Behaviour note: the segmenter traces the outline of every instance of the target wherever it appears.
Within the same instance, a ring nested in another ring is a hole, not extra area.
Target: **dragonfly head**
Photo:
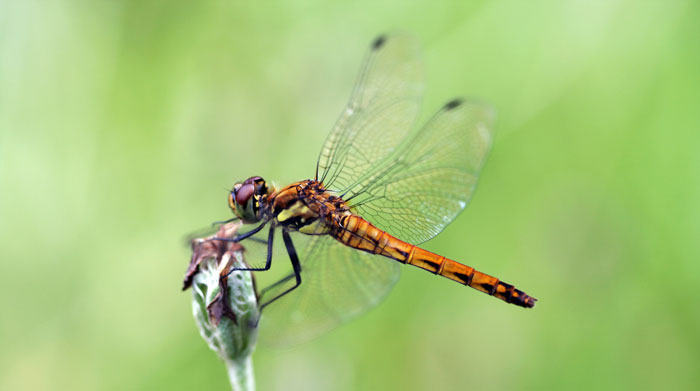
[[[229,206],[235,215],[241,219],[245,223],[255,223],[261,220],[260,209],[260,204],[263,196],[268,195],[268,187],[266,182],[262,177],[251,177],[244,181],[236,183],[229,195],[228,200]]]

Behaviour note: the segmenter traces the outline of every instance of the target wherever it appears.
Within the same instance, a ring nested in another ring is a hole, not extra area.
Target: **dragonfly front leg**
[[[301,283],[301,267],[298,256],[288,231],[283,229],[282,233],[284,242],[293,268],[293,274],[286,277],[266,288],[262,291],[263,293],[271,288],[287,281],[294,277],[296,281],[295,285],[291,287],[259,306],[261,313],[264,308],[278,299],[296,289]]]
[[[211,227],[219,226],[232,222],[236,221],[240,219],[239,217],[234,217],[227,220],[221,221],[216,221],[211,224],[213,226]]]
[[[225,275],[220,278],[223,279],[229,276],[232,272],[237,271],[265,271],[270,269],[272,260],[273,250],[273,245],[274,233],[275,229],[273,225],[269,231],[267,243],[267,256],[265,266],[261,268],[243,268],[237,267],[232,269]],[[261,228],[256,231],[257,233]],[[248,235],[249,233],[243,234]],[[250,239],[255,239],[254,237]]]
[[[248,238],[256,234],[261,231],[264,227],[266,223],[267,222],[263,222],[262,224],[250,231],[240,235],[238,235],[232,238],[212,238],[208,240],[211,241],[215,241],[231,242],[236,243]],[[274,227],[270,229],[274,229]]]

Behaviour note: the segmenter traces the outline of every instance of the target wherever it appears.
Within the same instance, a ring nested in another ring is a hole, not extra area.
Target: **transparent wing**
[[[396,34],[378,37],[372,44],[368,52],[349,102],[326,140],[318,158],[316,178],[325,183],[343,188],[356,180],[356,175],[369,169],[389,156],[413,127],[420,110],[420,102],[423,90],[423,69],[419,44],[412,36]]]
[[[309,236],[301,234],[293,234],[293,240],[296,246],[305,239],[309,240],[304,250],[300,251],[299,256],[302,266],[302,284],[295,290],[265,308],[260,324],[261,330],[260,342],[270,345],[281,345],[303,342],[365,312],[379,303],[388,293],[398,279],[400,272],[400,264],[392,260],[371,254],[345,246],[328,235]],[[266,292],[262,299],[268,298],[289,287],[294,279],[290,279],[289,283],[278,287],[271,292]],[[275,258],[275,262],[283,261],[283,257],[279,253]]]
[[[488,105],[460,100],[453,100],[447,104],[420,129],[407,138],[384,163],[362,171],[356,171],[346,166],[340,175],[357,179],[341,190],[342,197],[349,202],[355,212],[364,217],[380,228],[405,241],[418,244],[430,239],[443,230],[466,206],[473,192],[492,142],[493,111]]]

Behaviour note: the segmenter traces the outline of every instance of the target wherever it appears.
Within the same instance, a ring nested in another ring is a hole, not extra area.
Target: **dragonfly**
[[[370,45],[349,102],[327,137],[318,157],[314,179],[302,180],[279,188],[257,175],[236,183],[228,195],[228,206],[243,224],[253,228],[232,238],[219,238],[226,241],[241,242],[268,228],[266,244],[265,265],[234,270],[266,271],[272,266],[274,236],[280,231],[291,266],[290,271],[279,280],[259,292],[263,324],[275,324],[275,338],[284,339],[293,334],[296,340],[308,339],[362,313],[378,304],[387,294],[398,278],[401,264],[412,265],[520,307],[532,308],[537,300],[514,286],[459,262],[418,247],[441,232],[468,204],[491,146],[494,111],[489,105],[472,100],[452,99],[421,126],[417,126],[424,86],[420,46],[415,38],[404,33],[378,36]],[[296,244],[305,241],[303,248]]]

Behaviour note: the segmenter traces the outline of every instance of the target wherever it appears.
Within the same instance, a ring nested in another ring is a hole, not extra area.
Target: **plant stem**
[[[238,360],[227,360],[226,363],[228,374],[233,391],[255,391],[255,382],[253,370],[252,359],[251,355]]]

